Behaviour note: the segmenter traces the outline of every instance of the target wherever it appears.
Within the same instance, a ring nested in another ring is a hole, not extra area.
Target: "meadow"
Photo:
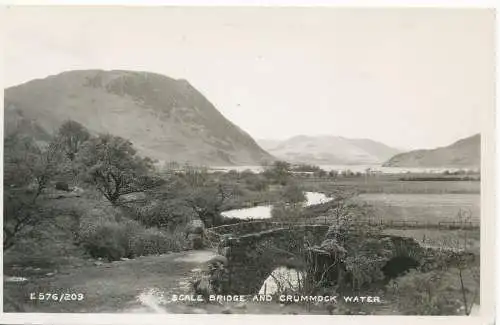
[[[365,202],[372,207],[373,214],[372,218],[377,219],[405,221],[417,221],[423,223],[437,223],[442,222],[457,221],[458,215],[462,212],[468,219],[467,221],[479,223],[480,219],[480,194],[428,194],[424,193],[404,194],[392,194],[370,193],[368,194],[361,194],[352,199],[354,202]]]
[[[412,174],[412,178],[406,177],[400,174],[380,174],[378,175],[363,175],[355,177],[338,177],[334,180],[326,179],[322,179],[302,178],[301,183],[309,190],[314,191],[335,193],[341,191],[348,191],[355,192],[359,194],[375,193],[394,194],[480,194],[480,181],[463,178],[467,180],[459,180],[455,177],[441,175],[437,176],[432,174]]]

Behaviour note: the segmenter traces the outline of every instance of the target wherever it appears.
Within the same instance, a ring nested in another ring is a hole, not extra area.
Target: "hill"
[[[448,146],[427,150],[416,150],[399,154],[393,157],[384,164],[384,166],[393,167],[471,167],[476,168],[480,167],[481,150],[480,147],[480,133],[458,141]]]
[[[78,121],[93,133],[109,133],[129,139],[141,154],[163,161],[173,161],[207,165],[253,165],[273,158],[265,151],[245,132],[225,118],[209,101],[186,80],[176,80],[162,75],[146,72],[122,71],[83,70],[65,72],[57,75],[31,81],[5,90],[5,127],[7,135],[16,131],[30,134],[41,141],[58,128],[67,119]]]
[[[380,164],[401,151],[397,149],[392,148],[382,143],[367,139],[351,139],[335,136],[309,136],[299,135],[283,141],[273,140],[258,140],[259,144],[266,150],[274,156],[291,162],[321,165],[336,164],[360,165],[365,164]]]

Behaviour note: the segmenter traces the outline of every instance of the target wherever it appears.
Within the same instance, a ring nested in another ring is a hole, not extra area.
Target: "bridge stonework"
[[[299,267],[297,256],[301,251],[306,243],[309,245],[316,245],[322,242],[328,229],[327,225],[305,225],[300,227],[271,229],[227,239],[220,248],[219,252],[224,254],[228,260],[229,280],[228,292],[239,294],[253,294],[258,293],[264,282],[274,269],[281,266]]]
[[[228,281],[224,291],[229,294],[257,294],[264,282],[275,269],[281,266],[286,266],[298,269],[305,268],[301,256],[304,251],[304,247],[318,247],[324,241],[329,229],[329,225],[297,225],[272,229],[263,223],[257,222],[237,225],[233,231],[229,231],[229,227],[225,227],[222,232],[224,238],[220,242],[218,249],[220,254],[225,256],[228,261]],[[390,235],[378,235],[369,239],[376,242],[380,241],[388,252],[387,261],[397,258],[410,256],[420,266],[425,260],[427,250],[421,247],[414,239]],[[352,242],[368,241],[368,238],[357,238],[353,237],[348,240]],[[328,254],[319,257],[324,260],[330,258]]]

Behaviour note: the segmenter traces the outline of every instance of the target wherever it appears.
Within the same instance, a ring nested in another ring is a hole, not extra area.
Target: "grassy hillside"
[[[130,139],[141,154],[160,160],[184,162],[209,165],[240,165],[258,164],[264,160],[272,160],[271,156],[257,145],[255,141],[245,132],[225,118],[204,96],[185,80],[177,80],[161,75],[145,72],[88,70],[84,71],[71,71],[43,79],[35,80],[5,90],[5,100],[6,130],[8,134],[18,130],[40,138],[44,133],[51,133],[65,121],[69,119],[79,122],[93,133],[109,133]]]
[[[394,167],[473,167],[477,168],[480,166],[481,150],[480,151],[481,141],[480,134],[476,134],[476,135],[460,140],[446,147],[443,147],[430,150],[417,150],[399,154],[387,161],[383,166]]]

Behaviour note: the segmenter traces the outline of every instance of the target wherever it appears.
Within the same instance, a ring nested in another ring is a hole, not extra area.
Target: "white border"
[[[413,324],[494,324],[494,299],[493,290],[495,286],[493,261],[495,237],[495,209],[495,187],[494,178],[500,185],[500,178],[495,172],[495,152],[500,153],[500,145],[494,140],[498,138],[498,128],[495,135],[495,116],[498,123],[498,118],[492,110],[484,112],[483,121],[482,146],[481,223],[481,299],[480,316],[329,316],[295,315],[205,315],[161,314],[80,314],[14,313],[0,314],[1,324],[63,324],[67,325],[78,324],[129,324],[138,325],[157,324],[161,322],[183,324],[199,323],[208,324],[212,323],[217,325],[230,323],[247,324],[259,323],[286,324],[293,322],[312,322],[319,324],[338,322],[345,324],[400,324],[406,322]],[[385,1],[375,0],[371,1],[357,0],[344,1],[330,0],[288,0],[284,1],[274,0],[261,1],[251,0],[241,1],[221,0],[208,2],[201,0],[169,1],[139,0],[120,1],[106,0],[69,1],[55,0],[22,0],[14,1],[0,0],[0,5],[61,5],[76,6],[80,5],[161,6],[169,5],[180,6],[275,6],[283,7],[292,6],[313,6],[358,7],[451,7],[474,8],[498,8],[495,1],[473,0],[437,1],[421,0],[405,1],[391,0]],[[2,24],[4,11],[0,9],[0,44],[3,44]],[[3,85],[3,48],[0,53],[2,60],[0,67],[0,85]],[[3,136],[3,115],[2,113],[0,130]],[[3,275],[3,256],[1,258],[2,262],[0,268]],[[0,156],[3,162],[3,142]],[[0,176],[3,182],[3,163]],[[0,105],[3,109],[3,91]],[[0,297],[3,302],[3,293],[0,289]],[[3,212],[3,203],[1,199],[0,207]],[[495,264],[500,267],[498,259]],[[498,63],[498,51],[496,59]]]
[[[150,7],[165,6],[229,6],[234,7],[257,6],[290,7],[288,6],[317,7],[325,6],[332,7],[362,7],[366,8],[413,7],[482,8],[495,8],[498,6],[494,0],[346,0],[259,0],[79,0],[0,0],[0,5],[43,6],[57,5],[72,6],[87,6],[91,5],[104,6],[146,6]]]

